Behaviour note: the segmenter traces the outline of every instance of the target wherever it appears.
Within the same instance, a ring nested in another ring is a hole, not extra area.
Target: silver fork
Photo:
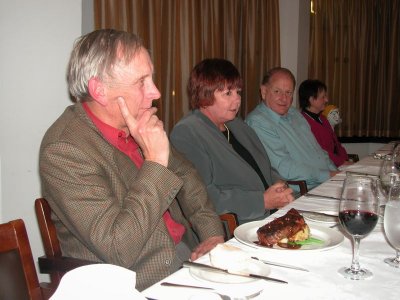
[[[261,294],[262,290],[261,290],[247,296],[239,297],[233,297],[233,298],[228,295],[223,294],[213,291],[211,291],[221,297],[222,300],[247,300],[252,299],[256,297]]]
[[[240,298],[235,297],[233,298],[227,295],[225,295],[218,293],[213,292],[222,298],[222,300],[247,300],[252,299],[260,295],[263,290],[256,292],[247,296],[239,297]]]
[[[236,297],[231,300],[247,300],[252,299],[256,297],[261,294],[261,292],[264,290],[259,290],[261,291],[258,291],[254,293],[240,298],[236,298]]]
[[[260,295],[263,290],[258,291],[252,294],[238,298],[236,297],[232,298],[228,295],[223,294],[219,293],[213,289],[211,288],[200,286],[187,285],[183,284],[166,282],[162,282],[161,285],[164,286],[176,287],[191,288],[203,289],[210,290],[210,292],[214,293],[221,297],[222,300],[248,300],[254,298],[259,295]]]
[[[230,296],[228,295],[221,294],[216,292],[212,292],[218,295],[220,297],[221,297],[222,300],[232,300]]]

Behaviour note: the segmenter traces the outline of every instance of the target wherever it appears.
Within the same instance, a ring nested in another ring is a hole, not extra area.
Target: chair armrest
[[[228,240],[234,236],[234,231],[238,225],[239,221],[238,223],[237,215],[234,213],[228,212],[230,213],[227,213],[219,215],[220,219],[222,222],[224,227],[225,233],[225,239]]]
[[[359,161],[359,157],[358,154],[348,154],[348,161],[354,162],[354,163]]]
[[[298,185],[300,189],[300,194],[303,195],[307,193],[308,192],[308,188],[305,180],[287,180],[286,182],[290,185]]]
[[[56,257],[40,256],[38,260],[39,269],[41,273],[50,274],[54,272],[60,272],[64,273],[81,266],[99,263],[96,262],[80,259],[68,257]]]

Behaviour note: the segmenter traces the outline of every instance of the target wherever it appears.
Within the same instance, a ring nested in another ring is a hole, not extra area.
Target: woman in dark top
[[[271,209],[280,208],[293,201],[292,190],[286,186],[277,173],[271,168],[268,156],[254,131],[237,116],[241,102],[241,93],[242,82],[239,72],[231,62],[223,59],[206,59],[195,66],[191,73],[188,85],[188,91],[193,111],[181,120],[173,129],[170,136],[172,144],[190,160],[197,168],[207,187],[208,193],[219,214],[230,212],[236,213],[240,223],[266,218]]]
[[[324,115],[321,114],[328,102],[327,92],[327,88],[325,84],[318,80],[304,80],[299,87],[299,101],[302,112],[303,115],[308,122],[315,137],[322,149],[324,149],[328,154],[332,162],[338,167],[344,164],[352,164],[347,162],[348,156],[346,151],[339,141],[329,122]]]

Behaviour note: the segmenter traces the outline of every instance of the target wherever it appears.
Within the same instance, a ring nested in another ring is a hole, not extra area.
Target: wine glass
[[[377,182],[379,187],[379,194],[380,200],[379,202],[380,210],[379,214],[381,218],[380,219],[382,222],[386,203],[388,199],[389,190],[394,183],[395,182],[400,180],[400,146],[398,146],[393,150],[393,154],[385,156],[384,160],[381,167],[379,175],[379,181]]]
[[[376,187],[376,183],[373,178],[364,176],[356,176],[348,175],[344,181],[342,191],[339,207],[339,220],[341,225],[347,233],[351,235],[353,242],[353,256],[351,266],[348,268],[341,268],[338,272],[346,278],[356,280],[362,280],[372,277],[372,272],[366,269],[361,268],[359,262],[359,249],[360,239],[370,233],[376,225],[378,220],[378,203]]]
[[[396,181],[392,186],[389,193],[388,201],[386,205],[384,217],[384,230],[387,238],[390,243],[396,251],[396,257],[392,258],[387,258],[383,260],[392,267],[400,268],[400,181]]]
[[[392,149],[390,150],[394,151],[399,144],[400,146],[400,142],[399,140],[395,140],[393,141],[392,141],[388,143],[391,147]]]
[[[382,188],[383,191],[387,198],[390,188],[394,182],[400,180],[400,170],[399,165],[400,155],[395,153],[393,155],[387,156],[385,158],[380,169],[379,177],[381,182]]]
[[[396,145],[393,149],[392,158],[398,170],[400,167],[400,143]]]

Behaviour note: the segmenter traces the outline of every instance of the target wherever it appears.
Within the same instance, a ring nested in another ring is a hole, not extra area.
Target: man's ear
[[[264,101],[265,100],[267,91],[267,89],[266,85],[261,85],[260,87],[260,91],[261,97]]]
[[[107,100],[105,94],[105,87],[102,81],[96,77],[93,77],[89,79],[88,86],[88,90],[90,95],[93,100],[104,106],[107,104]]]

